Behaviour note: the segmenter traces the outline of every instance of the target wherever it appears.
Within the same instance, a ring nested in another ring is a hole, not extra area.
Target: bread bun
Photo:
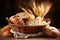
[[[43,18],[39,16],[35,18],[37,19],[36,20],[44,21],[43,20]]]

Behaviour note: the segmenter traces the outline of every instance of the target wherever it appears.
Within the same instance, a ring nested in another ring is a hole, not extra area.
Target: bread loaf
[[[51,37],[59,37],[60,34],[58,29],[54,27],[48,26],[47,25],[44,29],[44,34],[45,32],[46,36]]]

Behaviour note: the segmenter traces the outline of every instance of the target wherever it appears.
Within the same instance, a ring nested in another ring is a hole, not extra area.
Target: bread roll
[[[44,21],[43,20],[43,18],[39,16],[35,18],[37,19],[36,20]]]

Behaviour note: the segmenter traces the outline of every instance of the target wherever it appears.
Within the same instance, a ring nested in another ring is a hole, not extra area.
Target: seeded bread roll
[[[60,33],[58,29],[54,27],[52,27],[48,25],[48,27],[47,25],[44,29],[44,34],[45,32],[46,36],[51,37],[59,37],[60,35]]]

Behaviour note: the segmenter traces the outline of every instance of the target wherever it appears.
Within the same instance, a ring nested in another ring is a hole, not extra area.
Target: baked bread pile
[[[32,8],[35,14],[34,16],[33,13],[30,9],[28,9],[27,10],[23,8],[21,8],[24,12],[20,12],[10,17],[10,18],[6,18],[8,22],[8,25],[3,27],[1,31],[2,32],[2,36],[12,36],[12,33],[10,32],[11,29],[14,29],[15,32],[19,32],[19,31],[21,32],[24,33],[24,30],[27,30],[27,31],[25,31],[26,33],[30,33],[33,32],[33,33],[38,31],[35,31],[35,29],[37,30],[39,30],[39,28],[42,29],[39,32],[42,32],[45,35],[49,37],[59,37],[60,36],[60,33],[59,30],[57,28],[50,26],[50,20],[44,19],[44,17],[48,12],[51,7],[51,4],[47,2],[46,3],[45,2],[44,3],[42,2],[41,5],[36,6],[35,2],[33,2],[33,6]],[[28,26],[29,28],[26,28],[24,29],[24,28],[21,28],[21,27],[25,27]],[[44,27],[40,28],[40,26],[44,26]],[[31,26],[35,26],[35,28]],[[29,27],[30,25],[32,28]],[[39,28],[37,26],[39,26]],[[20,27],[20,29],[18,27]],[[46,5],[46,4],[48,4]],[[45,8],[45,7],[47,7]],[[37,15],[35,16],[35,15]],[[16,27],[14,28],[14,27]],[[28,10],[28,11],[27,11]],[[44,25],[45,25],[45,26]]]

